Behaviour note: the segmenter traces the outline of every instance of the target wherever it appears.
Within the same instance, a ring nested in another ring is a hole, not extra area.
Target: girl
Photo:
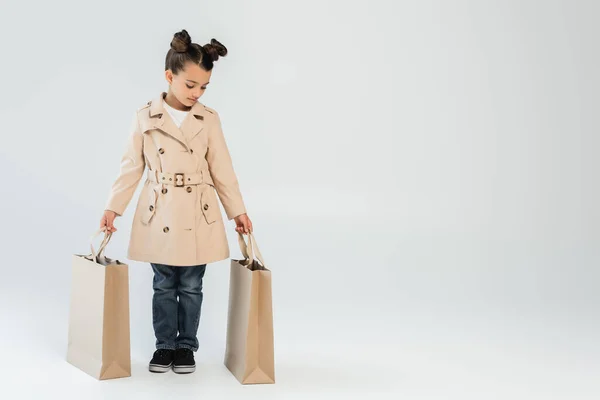
[[[168,92],[162,92],[136,111],[130,127],[127,147],[121,159],[120,170],[111,190],[100,225],[106,232],[115,232],[114,219],[124,213],[147,167],[146,179],[139,197],[133,219],[127,258],[150,263],[154,272],[152,308],[156,348],[148,367],[153,372],[165,372],[172,368],[177,373],[195,372],[194,352],[198,350],[197,332],[203,296],[202,281],[207,264],[225,259],[230,256],[223,219],[218,202],[222,204],[228,220],[235,220],[237,233],[247,234],[252,231],[252,224],[248,216],[223,133],[219,113],[198,101],[209,84],[214,62],[227,54],[227,49],[215,39],[203,46],[193,43],[187,31],[183,30],[174,35],[165,61],[165,76],[169,86]]]

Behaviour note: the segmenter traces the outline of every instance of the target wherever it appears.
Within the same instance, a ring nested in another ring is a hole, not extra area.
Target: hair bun
[[[179,32],[175,33],[170,45],[173,50],[179,53],[183,53],[187,52],[192,42],[191,38],[188,32],[184,29]]]
[[[210,43],[203,46],[204,49],[209,55],[212,58],[213,62],[218,60],[219,56],[223,57],[227,55],[227,48],[221,43],[217,40],[213,38]]]

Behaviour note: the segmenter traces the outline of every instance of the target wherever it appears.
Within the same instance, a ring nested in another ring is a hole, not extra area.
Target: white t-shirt
[[[177,126],[180,127],[183,121],[189,112],[190,111],[183,111],[175,109],[167,104],[165,100],[163,98],[163,103],[164,107],[167,111]]]

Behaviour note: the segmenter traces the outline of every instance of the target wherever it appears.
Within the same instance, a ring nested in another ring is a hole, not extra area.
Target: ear
[[[173,75],[171,70],[169,69],[168,68],[165,72],[165,77],[168,83],[171,84],[172,84],[173,79]]]

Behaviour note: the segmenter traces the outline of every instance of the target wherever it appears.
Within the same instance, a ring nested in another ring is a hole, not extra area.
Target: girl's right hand
[[[101,229],[106,231],[107,232],[116,232],[117,230],[118,229],[114,227],[114,220],[117,214],[113,211],[109,210],[105,210],[100,223],[100,227]]]

